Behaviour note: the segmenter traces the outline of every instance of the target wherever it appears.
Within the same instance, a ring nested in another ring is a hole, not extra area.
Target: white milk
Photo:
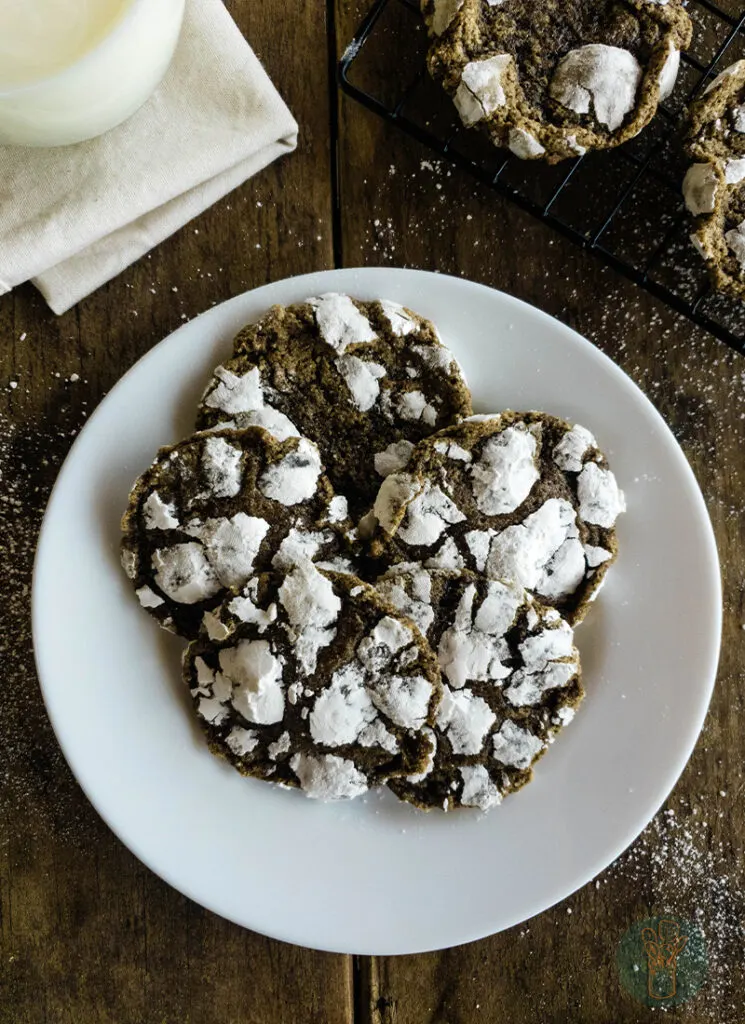
[[[124,121],[144,103],[163,76],[173,56],[182,21],[185,0],[0,0],[0,144],[43,146],[65,145],[91,138]]]

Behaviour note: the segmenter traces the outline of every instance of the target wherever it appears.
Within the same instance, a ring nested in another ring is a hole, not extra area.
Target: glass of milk
[[[185,0],[0,0],[0,145],[43,146],[66,145],[93,138],[125,120],[147,100],[167,70],[175,51],[183,18]]]

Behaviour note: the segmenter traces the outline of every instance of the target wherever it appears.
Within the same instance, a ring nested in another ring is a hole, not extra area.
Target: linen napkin
[[[64,148],[42,149],[0,146],[0,295],[31,279],[58,315],[110,280],[167,237],[281,155],[297,147],[297,124],[221,0],[187,0],[184,26],[174,62],[155,94],[129,121],[95,140]]]

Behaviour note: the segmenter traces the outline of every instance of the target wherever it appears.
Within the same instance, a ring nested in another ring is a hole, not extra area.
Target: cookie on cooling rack
[[[624,497],[591,432],[541,412],[508,412],[493,416],[476,416],[418,444],[403,471],[391,474],[382,484],[373,508],[375,523],[371,552],[391,564],[417,562],[428,568],[472,569],[491,578],[513,580],[559,610],[573,625],[580,621],[616,555],[615,520],[625,508]]]
[[[123,521],[122,562],[142,606],[166,628],[189,639],[196,637],[205,616],[220,604],[232,588],[241,588],[253,574],[272,568],[286,568],[299,558],[338,559],[346,549],[346,536],[351,523],[348,517],[346,499],[335,494],[324,474],[318,448],[306,438],[273,439],[264,429],[254,427],[241,430],[226,429],[200,433],[174,446],[161,449],[151,467],[135,483]]]
[[[241,427],[257,423],[283,436],[302,433],[318,445],[327,473],[337,492],[347,495],[352,513],[361,514],[372,502],[382,477],[401,464],[417,441],[471,413],[470,395],[456,360],[439,339],[433,324],[415,313],[389,301],[362,302],[333,292],[289,307],[275,306],[255,324],[247,326],[235,340],[234,357],[216,370],[202,398],[198,418],[199,429],[227,423]]]
[[[411,565],[390,570],[375,584],[386,600],[419,626],[437,655],[443,678],[444,694],[431,735],[435,747],[423,773],[391,780],[388,786],[401,798],[423,808],[468,806],[487,810],[532,779],[532,767],[561,728],[571,720],[583,696],[578,652],[574,646],[572,629],[556,610],[540,605],[519,585],[481,578],[468,571],[457,573]]]
[[[715,288],[738,298],[745,298],[745,61],[740,61],[723,70],[707,87],[700,98],[690,106],[686,150],[695,162],[689,168],[683,181],[683,192],[687,208],[696,218],[692,242],[706,262]]]
[[[234,604],[235,628],[223,642],[204,636],[188,646],[183,673],[211,750],[226,759],[243,774],[304,790],[307,796],[327,801],[355,797],[394,776],[425,771],[433,747],[428,734],[443,694],[437,660],[419,631],[390,607],[373,588],[353,577],[320,571],[307,560],[283,574],[263,574],[250,582],[241,604]]]
[[[517,157],[555,162],[590,150],[611,148],[637,135],[652,120],[659,103],[674,90],[681,50],[689,45],[693,27],[679,0],[510,0],[422,0],[422,10],[432,41],[427,61],[431,74],[453,98],[463,123],[482,127],[497,146],[509,148]]]

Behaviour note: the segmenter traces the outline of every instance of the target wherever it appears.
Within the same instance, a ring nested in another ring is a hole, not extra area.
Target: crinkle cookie
[[[565,723],[570,722],[583,696],[578,652],[574,646],[572,629],[556,610],[540,605],[521,586],[476,576],[468,571],[453,573],[412,564],[390,571],[375,584],[385,599],[420,628],[438,657],[444,684],[444,694],[432,734],[435,749],[423,773],[390,780],[389,787],[401,798],[423,808],[468,806],[487,810],[532,779],[532,766]]]
[[[521,159],[541,159],[552,163],[590,150],[613,147],[637,135],[652,119],[660,101],[672,93],[677,75],[681,50],[690,45],[692,25],[679,0],[517,0],[422,0],[422,9],[432,42],[427,62],[432,75],[453,98],[463,123],[482,127],[497,146],[506,147]]]
[[[581,621],[617,551],[614,526],[618,515],[625,510],[624,497],[592,434],[584,428],[542,413],[505,413],[493,416],[477,416],[418,444],[404,470],[385,478],[372,509],[376,524],[371,543],[372,554],[392,564],[415,561],[429,568],[472,569],[491,578],[513,580],[559,610],[573,625]]]
[[[355,797],[396,775],[425,771],[432,748],[427,728],[433,724],[442,693],[438,662],[419,631],[384,602],[373,588],[353,577],[321,571],[306,559],[283,574],[264,574],[252,580],[242,599],[230,603],[238,625],[223,642],[204,636],[190,645],[184,660],[184,675],[211,750],[227,759],[243,774],[303,789],[307,796],[327,801]]]
[[[337,492],[347,494],[353,513],[362,514],[371,504],[383,475],[421,439],[471,413],[470,395],[456,360],[441,343],[431,322],[389,301],[362,302],[333,292],[286,308],[277,306],[236,337],[234,358],[217,368],[203,396],[197,422],[201,429],[225,422],[239,426],[259,424],[282,438],[301,433],[317,442],[329,477]]]
[[[745,61],[739,61],[723,71],[710,83],[701,96],[690,108],[686,150],[695,162],[689,168],[683,182],[683,192],[687,208],[696,218],[695,230],[690,239],[707,263],[715,288],[739,298],[745,298]]]
[[[299,558],[334,559],[345,549],[345,532],[350,526],[345,498],[336,495],[322,471],[321,457],[315,444],[304,438],[291,438],[280,442],[258,427],[241,430],[226,429],[198,434],[174,446],[161,449],[151,467],[135,482],[123,520],[122,562],[143,607],[165,627],[189,639],[197,636],[205,614],[219,605],[231,589],[242,587],[253,574],[272,568],[285,569]]]

